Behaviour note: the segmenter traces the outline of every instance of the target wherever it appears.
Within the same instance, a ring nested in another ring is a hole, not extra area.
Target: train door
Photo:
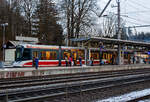
[[[107,54],[108,65],[111,61],[111,59],[110,61],[111,57],[109,51]]]
[[[82,60],[82,64],[86,64],[85,61],[85,50],[82,49],[78,49],[77,52],[77,58],[78,60],[80,56]],[[79,63],[79,59],[77,63],[78,65]]]
[[[91,50],[90,53],[90,61],[94,61],[93,62],[94,65],[99,65],[100,63],[100,51],[96,50]],[[90,62],[90,63],[91,63],[92,62]]]
[[[76,49],[72,49],[71,51],[73,62],[74,65],[77,65],[77,50]]]
[[[106,63],[108,64],[109,63],[108,58],[108,52],[106,52]]]
[[[105,53],[103,53],[103,59],[105,59],[106,61],[107,55],[106,53]]]
[[[34,62],[35,58],[38,58],[36,57],[40,58],[39,57],[38,51],[34,51],[33,49],[32,56],[32,66],[35,66],[35,60]]]
[[[65,50],[61,53],[63,53],[63,58],[64,60],[66,56],[68,59],[71,55],[70,50]]]
[[[62,57],[60,58],[62,58],[61,63],[61,65],[66,66],[68,65],[69,57],[71,56],[71,52],[70,49],[63,49],[61,53],[62,53]]]
[[[39,57],[38,54],[39,56],[38,51],[33,51],[33,53],[32,57],[34,58]]]
[[[112,53],[109,53],[108,51],[108,57],[107,61],[108,59],[108,64],[111,64],[112,62]]]
[[[72,57],[75,59],[77,59],[77,52],[72,52]]]
[[[104,64],[108,63],[107,58],[107,53],[105,52],[103,52],[103,57],[102,62],[103,60]]]

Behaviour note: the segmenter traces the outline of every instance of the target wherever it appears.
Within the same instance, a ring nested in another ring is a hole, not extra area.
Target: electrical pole
[[[120,30],[120,0],[117,1],[118,7],[118,39],[121,39]]]
[[[117,32],[118,36],[118,40],[122,39],[121,38],[120,25],[120,0],[117,0],[117,3],[118,7],[117,5],[118,9],[118,31]],[[121,63],[121,44],[118,44],[118,63],[116,64],[120,65]]]

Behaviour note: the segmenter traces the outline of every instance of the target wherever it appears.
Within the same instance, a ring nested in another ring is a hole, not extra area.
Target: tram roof
[[[92,41],[96,42],[94,41],[100,42],[114,44],[120,44],[131,45],[138,46],[136,45],[146,47],[150,46],[150,43],[145,42],[133,41],[128,40],[114,39],[109,38],[97,37],[89,37],[87,38],[81,38],[77,39],[73,39],[71,40],[77,42],[88,41]]]

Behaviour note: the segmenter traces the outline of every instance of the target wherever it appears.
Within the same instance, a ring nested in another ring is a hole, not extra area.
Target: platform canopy
[[[69,40],[76,42],[80,42],[87,41],[91,39],[90,37],[85,37],[81,38],[73,38]]]
[[[88,37],[86,38],[81,38],[75,39],[71,39],[71,41],[80,42],[90,41],[91,42],[102,42],[108,44],[117,44],[115,45],[119,44],[133,46],[149,47],[150,47],[150,43],[144,42],[142,42],[138,41],[140,42],[136,41],[125,40],[115,39],[108,38],[98,37]]]

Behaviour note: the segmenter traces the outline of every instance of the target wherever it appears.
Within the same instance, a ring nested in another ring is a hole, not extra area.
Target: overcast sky
[[[126,26],[128,27],[129,26],[147,25],[150,25],[150,0],[120,0],[121,12],[121,14],[123,18],[126,22]],[[111,7],[112,5],[117,6],[116,0],[112,0],[112,1],[108,8],[104,14],[107,14],[109,12],[115,12],[117,15],[117,8],[115,7]],[[98,5],[99,5],[102,10],[106,4],[109,0],[98,0]],[[150,27],[145,27],[140,28],[136,28],[137,32],[138,31],[150,32]]]

